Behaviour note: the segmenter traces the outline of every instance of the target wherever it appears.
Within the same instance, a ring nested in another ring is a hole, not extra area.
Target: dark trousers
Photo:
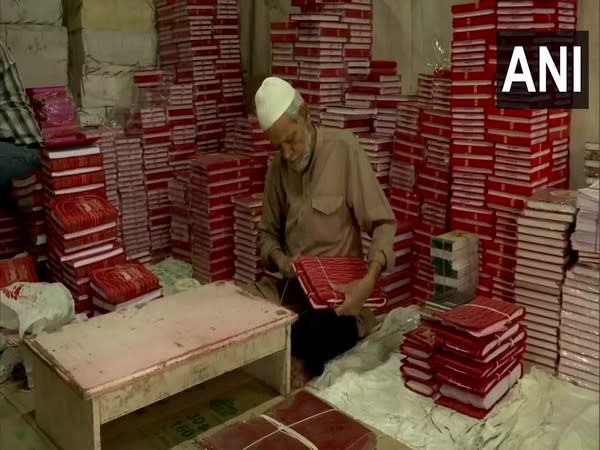
[[[40,150],[38,149],[25,146],[20,146],[13,143],[0,141],[0,208],[9,208],[14,206],[14,201],[11,194],[11,179],[14,177],[19,177],[31,175],[40,167]]]
[[[337,356],[351,349],[359,341],[357,318],[349,316],[338,316],[333,309],[317,310],[313,309],[297,280],[285,280],[278,283],[277,289],[282,300],[282,305],[296,312],[299,316],[298,320],[292,325],[291,334],[291,351],[293,356],[304,361],[307,373],[312,377],[322,375],[326,363]]]

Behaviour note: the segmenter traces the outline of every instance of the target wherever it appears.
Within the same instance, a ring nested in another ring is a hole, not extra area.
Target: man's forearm
[[[367,276],[370,281],[371,281],[373,285],[378,281],[381,275],[383,269],[383,265],[378,261],[374,260],[369,263]]]

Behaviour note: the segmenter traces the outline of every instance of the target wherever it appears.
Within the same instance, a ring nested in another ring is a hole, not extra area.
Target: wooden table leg
[[[43,362],[34,355],[33,360],[34,387],[35,418],[39,426],[60,450],[101,450],[100,433],[100,421],[98,404],[92,400],[86,400]]]
[[[254,362],[248,365],[245,370],[250,374],[278,392],[284,397],[289,395],[291,390],[290,384],[291,366],[291,325],[286,325],[286,341],[284,349],[271,355]]]

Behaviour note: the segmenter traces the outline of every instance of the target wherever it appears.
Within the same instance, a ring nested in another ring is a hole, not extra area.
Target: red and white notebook
[[[107,199],[98,195],[82,195],[75,197],[60,198],[53,200],[50,205],[52,218],[63,233],[74,233],[79,231],[97,227],[111,223],[116,223],[119,213],[117,209],[109,203]]]
[[[338,290],[351,283],[364,277],[368,271],[367,265],[361,257],[331,256],[319,257],[313,256],[301,256],[293,265],[299,281],[313,308],[322,309],[336,306],[344,302],[346,294]],[[387,302],[387,298],[381,286],[378,282],[365,304],[366,307],[383,307]]]
[[[476,337],[488,336],[501,331],[505,330],[507,326],[522,318],[525,314],[525,308],[503,301],[479,296],[473,301],[446,312],[440,314],[440,320],[445,324],[466,332]]]
[[[15,282],[35,282],[39,281],[33,258],[30,256],[26,256],[9,259],[0,260],[0,289],[10,285]]]
[[[156,290],[160,289],[160,283],[158,278],[144,266],[138,263],[129,263],[96,270],[90,273],[90,285],[95,294],[106,302],[114,305],[125,302]]]

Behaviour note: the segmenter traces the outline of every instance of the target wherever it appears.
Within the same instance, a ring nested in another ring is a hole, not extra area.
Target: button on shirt
[[[316,146],[308,167],[303,173],[295,172],[279,154],[274,158],[267,173],[262,218],[260,224],[260,245],[262,258],[270,266],[269,255],[278,248],[293,257],[301,255],[324,256],[363,256],[361,231],[365,231],[373,237],[367,260],[379,262],[388,271],[394,264],[393,245],[396,223],[392,209],[375,175],[368,157],[353,134],[345,130],[320,127],[317,131]]]

